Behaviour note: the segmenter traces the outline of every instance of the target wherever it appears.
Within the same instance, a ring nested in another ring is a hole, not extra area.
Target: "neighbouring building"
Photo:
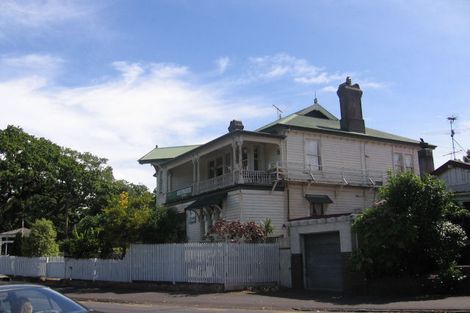
[[[432,151],[435,147],[425,143],[365,127],[361,104],[362,91],[358,84],[352,84],[349,78],[337,88],[342,116],[339,120],[315,100],[313,105],[252,131],[245,130],[241,121],[232,121],[226,134],[202,145],[156,148],[138,160],[142,164],[151,164],[155,169],[157,202],[168,207],[172,207],[186,214],[187,241],[203,241],[210,226],[219,218],[246,221],[252,220],[260,222],[269,217],[274,225],[274,235],[282,244],[283,268],[292,270],[281,275],[283,285],[301,288],[328,290],[342,290],[349,287],[346,265],[355,244],[355,239],[351,231],[351,222],[355,214],[372,205],[377,199],[377,189],[386,183],[388,171],[411,171],[417,174],[434,170]]]
[[[31,231],[30,229],[22,227],[22,228],[17,229],[0,233],[0,255],[9,255],[9,245],[13,244],[16,237],[19,234],[24,237],[28,237],[30,235]]]
[[[443,180],[447,186],[447,190],[453,193],[455,201],[460,205],[465,208],[470,210],[470,163],[468,163],[456,160],[449,160],[441,166],[434,171],[433,174]]]

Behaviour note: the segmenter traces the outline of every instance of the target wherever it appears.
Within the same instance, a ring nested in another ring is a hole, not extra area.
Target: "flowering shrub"
[[[214,224],[209,230],[208,235],[212,238],[217,241],[222,241],[249,242],[254,243],[259,242],[263,242],[266,240],[267,234],[264,230],[263,226],[253,221],[242,223],[238,220],[232,221],[227,221],[223,219],[218,219]]]

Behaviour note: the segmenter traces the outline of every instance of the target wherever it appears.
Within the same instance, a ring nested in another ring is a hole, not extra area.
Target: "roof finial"
[[[316,96],[316,92],[315,90],[314,103],[315,104],[319,103],[318,102],[317,95]]]

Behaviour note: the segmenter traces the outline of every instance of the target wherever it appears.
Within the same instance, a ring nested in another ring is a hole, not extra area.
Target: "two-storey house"
[[[353,215],[372,205],[377,198],[377,189],[386,183],[388,171],[412,171],[416,173],[432,170],[432,146],[425,146],[414,140],[365,127],[362,114],[361,89],[348,78],[338,89],[341,111],[341,120],[334,116],[315,100],[314,104],[300,111],[279,119],[254,131],[246,131],[240,121],[232,121],[226,134],[202,145],[156,148],[139,160],[141,164],[151,163],[156,171],[158,203],[186,213],[186,226],[188,241],[201,241],[214,221],[220,219],[261,222],[267,218],[271,219],[274,226],[273,236],[280,237],[285,246],[290,248],[291,286],[315,289],[342,290],[346,284],[345,263],[354,246],[355,239],[351,232],[351,222]]]

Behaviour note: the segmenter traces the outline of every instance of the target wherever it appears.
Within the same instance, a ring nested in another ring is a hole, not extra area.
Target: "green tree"
[[[141,231],[151,218],[151,208],[153,205],[153,196],[148,191],[141,195],[129,196],[129,192],[123,192],[118,196],[113,198],[109,206],[102,212],[103,230],[102,243],[104,247],[120,248],[123,257],[126,253],[128,246],[132,243],[138,242],[141,237]],[[108,249],[103,249],[103,254],[109,253]]]
[[[53,224],[52,221],[45,219],[39,219],[34,222],[32,226],[30,235],[26,239],[23,246],[24,248],[23,254],[27,256],[33,257],[48,256],[54,256],[58,255],[59,251],[59,247],[56,241],[57,233]]]
[[[158,207],[151,211],[150,218],[144,227],[143,227],[141,240],[145,243],[173,243],[184,242],[186,239],[185,224],[185,215],[177,212],[175,209],[171,208],[167,209],[163,207]]]
[[[120,192],[124,188],[135,188],[127,187],[128,183],[114,180],[111,167],[106,165],[107,160],[88,153],[82,153],[66,148],[61,147],[43,138],[37,138],[28,134],[18,127],[9,126],[5,129],[0,131],[0,231],[9,230],[20,227],[22,219],[28,227],[36,219],[43,217],[52,220],[58,228],[60,238],[66,238],[71,229],[71,224],[77,224],[84,216],[97,214],[104,209],[112,197]]]
[[[102,223],[102,216],[98,214],[99,215],[90,215],[83,218],[72,232],[71,236],[63,241],[61,246],[65,256],[75,258],[96,258],[100,257],[103,250],[103,247],[101,237],[103,228],[101,227]]]
[[[357,233],[359,240],[359,246],[353,257],[353,261],[359,269],[367,273],[371,277],[412,275],[416,277],[438,272],[442,279],[455,280],[462,276],[456,268],[456,261],[460,250],[464,245],[466,235],[462,228],[451,222],[462,218],[467,212],[453,204],[451,195],[445,190],[443,182],[431,176],[427,176],[422,179],[409,172],[396,175],[391,175],[388,184],[380,190],[381,204],[376,207],[367,209],[354,220],[353,229]]]

